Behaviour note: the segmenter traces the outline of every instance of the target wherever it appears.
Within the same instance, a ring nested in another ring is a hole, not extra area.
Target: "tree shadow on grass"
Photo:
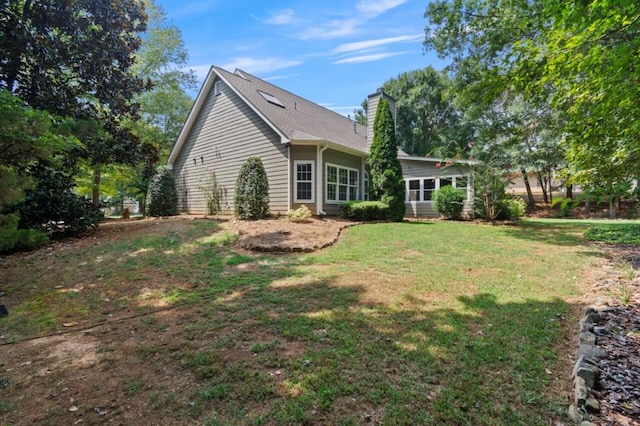
[[[188,279],[193,286],[183,286],[171,296],[174,309],[151,313],[114,324],[107,323],[79,337],[90,339],[100,357],[96,367],[82,370],[82,381],[75,367],[60,365],[53,374],[38,376],[37,372],[47,368],[47,348],[41,344],[13,346],[16,352],[2,361],[10,384],[1,396],[11,410],[2,413],[8,423],[70,423],[77,417],[66,407],[67,398],[40,399],[63,381],[87,407],[113,407],[106,416],[112,421],[131,425],[148,416],[166,424],[220,423],[233,424],[478,424],[548,424],[560,406],[557,400],[551,400],[544,394],[554,376],[562,376],[558,352],[566,329],[570,306],[560,299],[501,303],[490,293],[453,297],[443,294],[440,302],[416,291],[396,304],[392,296],[389,303],[364,303],[367,285],[347,285],[333,275],[314,277],[302,259],[297,256],[248,254],[230,256],[233,250],[210,241],[178,256],[178,243],[172,239],[136,244],[141,262],[128,264],[128,274],[154,260],[169,289]],[[24,360],[35,360],[23,367]]]
[[[217,407],[219,413],[229,411],[230,405],[239,403],[246,408],[257,402],[252,395],[261,395],[261,402],[266,409],[258,413],[246,413],[241,422],[261,421],[287,424],[362,423],[373,417],[386,424],[546,424],[556,415],[558,401],[549,400],[544,393],[551,379],[547,371],[559,371],[558,349],[566,326],[563,322],[570,305],[559,299],[548,301],[527,300],[521,303],[499,303],[491,293],[457,297],[460,307],[427,309],[423,300],[415,299],[401,306],[361,303],[365,288],[361,286],[335,286],[331,276],[324,279],[289,286],[267,285],[256,287],[229,303],[216,306],[218,312],[246,313],[232,327],[247,343],[254,336],[278,343],[275,348],[258,353],[248,363],[244,357],[238,364],[253,382],[248,383],[224,374],[210,380],[209,386],[225,383],[235,391],[217,403],[205,402],[206,408]],[[230,347],[238,350],[237,344],[229,342]]]

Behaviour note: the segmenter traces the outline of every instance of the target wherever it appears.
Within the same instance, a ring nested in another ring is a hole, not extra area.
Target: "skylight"
[[[270,94],[258,90],[258,93],[268,102],[275,105],[285,108],[285,105],[278,99],[274,96]]]

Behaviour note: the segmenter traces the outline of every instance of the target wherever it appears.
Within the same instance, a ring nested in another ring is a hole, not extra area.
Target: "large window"
[[[358,200],[359,176],[359,170],[340,166],[332,164],[327,164],[326,169],[326,196],[327,202],[340,202],[354,200]]]
[[[298,203],[301,202],[314,202],[314,197],[313,195],[314,181],[313,177],[314,173],[314,161],[295,161],[294,164],[295,169],[294,184],[294,202]]]
[[[406,185],[406,202],[423,202],[432,200],[432,196],[434,191],[445,186],[452,186],[464,190],[468,198],[468,178],[465,176],[446,176],[448,177],[425,178],[408,179],[405,181]]]

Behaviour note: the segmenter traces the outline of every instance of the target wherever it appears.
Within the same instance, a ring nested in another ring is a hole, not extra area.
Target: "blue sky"
[[[424,53],[422,46],[426,21],[423,17],[427,2],[423,0],[316,0],[312,1],[272,0],[268,1],[246,0],[155,0],[166,11],[168,20],[180,29],[190,56],[189,67],[195,70],[201,82],[212,64],[232,71],[239,68],[303,97],[346,115],[358,107],[368,94],[372,93],[386,81],[402,72],[432,66],[439,70],[446,64],[431,53]]]

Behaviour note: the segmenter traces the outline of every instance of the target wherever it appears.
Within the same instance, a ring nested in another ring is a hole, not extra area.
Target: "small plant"
[[[622,272],[623,276],[629,280],[633,280],[635,278],[636,272],[633,266],[630,262],[626,261],[621,261],[616,264],[616,269],[620,270]]]
[[[234,209],[236,217],[240,219],[264,219],[269,213],[268,179],[261,159],[257,157],[249,157],[240,169],[235,190]]]
[[[631,301],[631,292],[630,292],[628,283],[622,282],[621,282],[618,287],[619,293],[619,299],[621,303],[625,306],[629,305]]]
[[[557,214],[557,218],[558,217],[562,218],[570,216],[571,211],[581,203],[582,199],[578,198],[576,201],[571,198],[565,198],[557,197],[552,199],[551,208],[559,204],[559,209]]]
[[[312,216],[311,212],[306,205],[303,205],[297,209],[287,211],[287,215],[290,221],[296,223],[302,223],[307,222]]]
[[[206,207],[206,211],[208,215],[215,215],[221,212],[221,208],[222,200],[224,192],[224,188],[219,185],[214,171],[210,175],[203,185],[199,185],[199,189],[203,191],[205,197]]]
[[[342,217],[347,219],[359,221],[366,221],[389,220],[391,214],[389,205],[380,201],[352,201],[348,202],[340,203],[341,215]]]
[[[455,188],[451,186],[446,186],[439,189],[433,193],[433,200],[436,211],[446,218],[449,219],[458,220],[462,219],[462,215],[464,207],[465,193],[463,190]]]
[[[527,204],[519,197],[514,197],[512,198],[507,198],[500,200],[500,207],[502,211],[502,215],[507,219],[516,223],[525,215]]]
[[[177,194],[173,172],[168,167],[160,167],[150,182],[146,202],[146,211],[149,216],[157,217],[160,216],[171,216],[177,214]]]

